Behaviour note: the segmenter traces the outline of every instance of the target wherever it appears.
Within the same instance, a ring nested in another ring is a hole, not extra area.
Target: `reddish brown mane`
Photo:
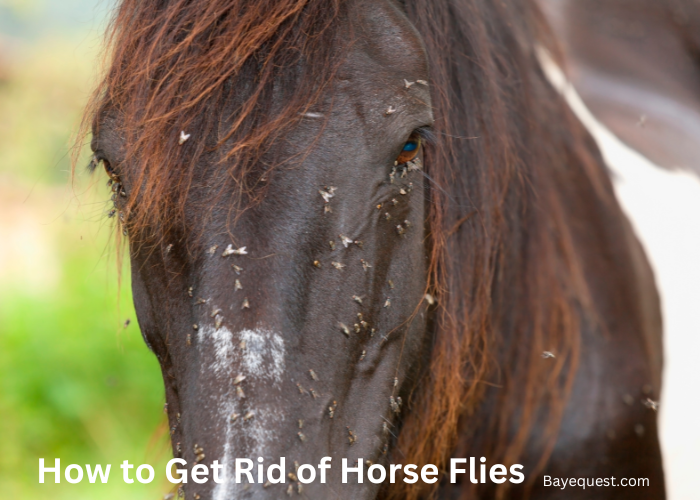
[[[540,450],[543,466],[553,446],[577,364],[582,311],[591,307],[582,256],[577,253],[577,238],[569,218],[571,201],[583,197],[570,182],[577,178],[580,190],[597,195],[602,206],[614,206],[612,191],[594,147],[586,139],[585,132],[543,77],[535,53],[537,43],[551,47],[549,34],[536,7],[528,2],[463,2],[462,8],[447,8],[442,2],[420,1],[408,2],[408,13],[425,40],[429,54],[440,143],[426,152],[430,174],[444,190],[435,190],[431,216],[434,277],[441,303],[430,372],[417,392],[398,443],[407,463],[445,463],[446,455],[459,439],[458,456],[486,455],[491,463],[516,464],[526,448]],[[390,492],[390,498],[419,498],[428,492],[410,487]],[[485,390],[496,391],[495,405],[479,413],[478,407]],[[542,351],[557,352],[555,367],[542,362]],[[454,226],[474,209],[478,211],[451,236]],[[543,417],[548,425],[543,429],[533,428]],[[470,142],[458,137],[479,137]],[[534,479],[536,470],[527,472]]]
[[[250,194],[257,179],[250,176],[256,158],[299,117],[299,112],[312,105],[328,81],[333,67],[332,39],[340,34],[335,26],[340,2],[313,0],[210,0],[204,3],[181,0],[169,2],[147,2],[124,0],[120,4],[108,31],[109,68],[87,110],[83,130],[99,122],[98,117],[119,116],[118,128],[125,143],[122,163],[129,166],[134,183],[127,208],[129,229],[138,230],[149,225],[165,231],[180,217],[189,196],[194,173],[205,155],[215,163],[225,160],[231,175],[220,175],[222,193],[227,182],[235,183],[237,192]],[[271,109],[272,96],[284,98],[284,109]],[[191,133],[193,139],[178,147],[180,131]],[[133,211],[137,199],[139,208]]]
[[[415,391],[397,445],[405,455],[392,458],[414,464],[444,464],[452,450],[478,450],[493,463],[516,464],[527,448],[539,450],[544,464],[554,442],[577,364],[582,311],[590,307],[584,266],[570,214],[581,211],[584,198],[594,192],[598,205],[615,205],[608,179],[584,131],[544,79],[535,55],[535,44],[550,44],[536,8],[529,2],[466,0],[459,2],[407,0],[407,11],[425,41],[429,57],[438,142],[426,150],[426,170],[434,181],[430,211],[432,284],[438,298],[438,317],[430,369]],[[234,180],[245,193],[253,187],[246,179],[254,162],[250,160],[316,99],[332,73],[331,40],[342,1],[300,0],[226,0],[154,2],[123,0],[109,34],[113,63],[87,116],[117,110],[123,120],[127,159],[139,161],[138,210],[128,222],[132,229],[152,222],[162,224],[183,208],[196,163],[206,153],[233,160]],[[384,490],[390,498],[413,499],[427,495],[431,487],[399,483]],[[267,109],[266,103],[280,81],[290,85],[285,109]],[[178,149],[179,130],[194,131],[200,137],[216,137],[215,144],[195,139]],[[501,387],[491,407],[480,413],[480,401],[493,384]],[[544,350],[556,352],[554,363],[541,363]],[[547,423],[545,430],[535,428],[543,417]]]

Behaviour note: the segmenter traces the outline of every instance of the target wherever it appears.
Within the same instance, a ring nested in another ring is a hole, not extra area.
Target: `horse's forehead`
[[[353,2],[349,17],[351,27],[348,53],[337,72],[339,85],[334,87],[333,106],[343,110],[343,121],[354,115],[357,119],[348,121],[360,130],[364,130],[373,144],[378,136],[402,141],[410,130],[428,124],[432,121],[430,92],[426,83],[428,79],[428,61],[421,36],[402,10],[391,0],[368,1],[360,0]]]
[[[352,67],[359,63],[366,67],[353,69],[366,69],[367,64],[373,66],[372,74],[381,77],[396,75],[410,75],[418,79],[427,79],[428,73],[426,53],[419,33],[400,9],[390,0],[374,1],[358,0],[355,4],[350,16],[353,23],[353,49],[349,62]]]

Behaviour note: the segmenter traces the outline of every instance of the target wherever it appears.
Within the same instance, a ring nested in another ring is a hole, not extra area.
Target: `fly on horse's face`
[[[346,21],[354,34],[333,82],[319,102],[268,153],[276,158],[303,155],[304,160],[291,167],[280,166],[271,174],[264,199],[232,214],[223,200],[212,211],[201,237],[201,227],[191,227],[174,242],[162,235],[162,252],[131,245],[134,300],[144,337],[159,358],[164,376],[174,449],[191,465],[220,461],[231,479],[235,458],[240,458],[263,459],[266,467],[286,457],[286,473],[295,473],[295,463],[317,465],[325,455],[333,458],[326,485],[316,481],[302,488],[309,498],[374,498],[380,486],[370,483],[341,485],[341,460],[383,462],[408,394],[416,382],[428,348],[426,216],[427,191],[422,170],[421,133],[432,123],[427,60],[420,37],[394,1],[351,2]],[[219,500],[237,498],[280,498],[293,481],[282,485],[188,484],[185,492]],[[92,146],[112,165],[117,165],[121,146],[112,125],[105,120]],[[193,183],[205,187],[209,176],[226,175],[225,165],[203,165]],[[135,181],[129,178],[129,165],[122,165],[118,173],[127,193]],[[204,139],[196,130],[185,130],[188,145]],[[207,193],[201,190],[192,196],[205,200]]]

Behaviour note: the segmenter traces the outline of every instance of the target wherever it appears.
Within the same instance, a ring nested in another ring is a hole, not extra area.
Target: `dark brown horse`
[[[144,338],[159,359],[163,371],[174,453],[192,465],[222,463],[231,479],[235,458],[263,458],[266,466],[286,457],[287,484],[186,484],[186,498],[281,498],[286,493],[315,498],[527,498],[662,499],[664,491],[655,413],[643,402],[659,398],[661,360],[659,307],[652,276],[643,253],[617,203],[596,146],[540,71],[535,46],[555,47],[536,6],[520,1],[441,0],[208,0],[121,1],[109,34],[111,65],[86,117],[93,125],[93,150],[111,177],[117,219],[129,240],[134,300]],[[525,482],[473,483],[463,474],[454,485],[444,473],[436,484],[398,482],[341,484],[341,462],[436,464],[445,472],[450,457],[485,457],[488,464],[524,464]],[[645,488],[555,488],[543,486],[543,476],[650,478]],[[325,456],[333,458],[327,483],[297,484],[294,464],[317,464]]]

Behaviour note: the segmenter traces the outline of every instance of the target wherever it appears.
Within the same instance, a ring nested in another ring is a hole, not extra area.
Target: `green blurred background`
[[[110,0],[0,0],[0,490],[4,499],[158,499],[173,489],[164,479],[164,464],[170,457],[162,382],[156,358],[144,346],[134,315],[126,264],[120,287],[111,227],[106,217],[109,195],[102,171],[91,177],[85,172],[90,148],[84,148],[74,179],[70,176],[70,154],[83,107],[100,73],[100,37],[111,8]],[[38,458],[45,458],[51,467],[55,458],[60,458],[62,467],[72,464],[113,464],[108,485],[68,484],[63,477],[58,486],[50,473],[45,484],[38,483]],[[136,465],[148,463],[156,467],[156,479],[149,485],[123,483],[119,466],[125,459]]]

